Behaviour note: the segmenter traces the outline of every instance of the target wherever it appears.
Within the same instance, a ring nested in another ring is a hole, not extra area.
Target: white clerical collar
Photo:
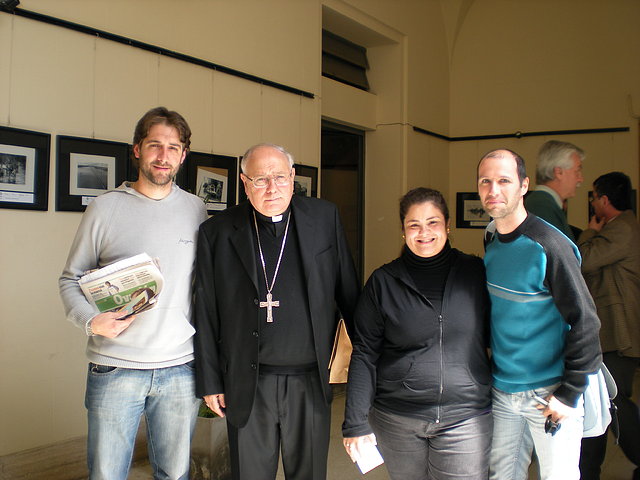
[[[563,208],[563,204],[562,200],[557,192],[553,189],[545,185],[539,185],[536,187],[536,191],[543,191],[549,194],[553,197],[557,204],[561,209]]]
[[[262,222],[267,224],[271,223],[276,224],[282,222],[286,214],[288,217],[289,209],[288,209],[284,212],[281,214],[273,216],[266,216],[254,209],[255,212],[258,220]]]

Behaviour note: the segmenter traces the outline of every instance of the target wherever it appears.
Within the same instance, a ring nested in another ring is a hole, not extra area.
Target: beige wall
[[[164,0],[22,0],[20,7],[88,25],[198,57],[314,93],[315,99],[303,98],[181,62],[0,12],[0,124],[47,132],[129,142],[136,119],[149,108],[162,103],[183,113],[193,126],[193,150],[238,155],[251,143],[266,140],[285,144],[301,163],[318,166],[321,116],[367,130],[365,170],[365,273],[396,256],[402,243],[397,215],[397,199],[409,188],[424,184],[444,191],[455,219],[455,192],[475,191],[475,165],[482,152],[504,145],[524,155],[533,173],[535,151],[546,138],[537,137],[499,141],[448,142],[412,131],[414,126],[452,136],[603,127],[631,126],[631,133],[563,136],[586,149],[585,179],[588,184],[599,174],[618,168],[628,173],[638,188],[638,128],[627,107],[627,95],[632,95],[640,115],[640,33],[634,24],[640,16],[640,3],[635,0],[521,0],[266,0],[186,0],[179,2]],[[56,283],[81,214],[55,211],[55,151],[53,147],[48,213],[0,209],[0,389],[0,455],[81,435],[85,433],[84,388],[84,334],[64,321]],[[363,95],[349,88],[332,88],[320,77],[320,46],[323,12],[369,47],[371,93]],[[452,229],[454,245],[465,251],[481,253],[481,230]],[[579,226],[586,226],[586,185],[570,205],[570,220]]]
[[[640,2],[632,0],[615,0],[604,2],[592,0],[533,1],[483,0],[471,2],[455,42],[451,63],[451,136],[458,136],[615,127],[631,127],[628,133],[576,135],[452,143],[450,160],[451,187],[450,202],[455,202],[454,191],[475,191],[473,172],[481,155],[491,149],[503,146],[514,149],[525,158],[529,175],[535,185],[535,156],[541,144],[552,138],[572,142],[586,150],[587,160],[584,165],[584,184],[569,203],[569,222],[581,228],[587,225],[587,193],[598,175],[619,169],[631,177],[634,188],[638,188],[638,123],[629,110],[628,95],[632,96],[636,105],[635,115],[640,115],[640,30],[636,27],[640,13]],[[480,252],[481,232],[467,230],[454,232],[463,250]]]
[[[398,200],[410,187],[425,184],[448,191],[448,172],[446,166],[448,155],[448,145],[440,140],[415,134],[413,125],[447,134],[449,122],[449,58],[445,25],[440,2],[436,0],[404,0],[400,1],[378,0],[326,0],[322,3],[337,15],[343,15],[343,25],[353,21],[350,27],[335,32],[368,47],[369,68],[368,77],[377,106],[375,118],[358,124],[357,116],[346,114],[346,110],[363,113],[361,95],[354,88],[351,102],[345,89],[341,90],[340,109],[334,109],[331,95],[333,91],[325,90],[323,82],[322,115],[369,131],[372,124],[376,127],[366,135],[365,186],[365,253],[364,272],[366,278],[373,269],[396,257],[402,244],[398,212]]]
[[[0,124],[52,134],[51,175],[48,212],[35,212],[1,209],[0,272],[0,455],[85,434],[86,429],[83,402],[85,369],[84,334],[65,321],[56,283],[82,214],[55,211],[55,134],[63,134],[130,142],[136,120],[149,108],[161,104],[183,113],[193,127],[193,150],[238,155],[255,142],[268,141],[284,144],[302,164],[319,165],[320,87],[320,3],[313,1],[226,2],[173,2],[156,0],[136,2],[23,0],[19,7],[85,24],[185,53],[314,93],[318,98],[309,99],[137,49],[0,12]]]

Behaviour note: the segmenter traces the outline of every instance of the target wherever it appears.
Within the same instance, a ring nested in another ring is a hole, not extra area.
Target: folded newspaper
[[[153,307],[162,289],[164,279],[160,271],[158,263],[147,254],[143,253],[119,261],[99,269],[87,273],[78,280],[79,285],[88,301],[96,306],[100,312],[114,311],[123,313],[122,318],[145,311]]]

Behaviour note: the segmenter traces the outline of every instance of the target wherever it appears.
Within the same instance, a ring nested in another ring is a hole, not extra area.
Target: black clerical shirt
[[[289,226],[282,258],[272,291],[273,301],[279,301],[281,306],[273,307],[273,322],[267,323],[267,308],[260,308],[260,340],[259,361],[261,365],[295,367],[316,364],[316,358],[305,280],[300,257],[300,247],[295,225],[295,219],[292,215]],[[271,218],[255,212],[260,236],[260,243],[264,257],[269,285],[273,283],[273,277],[285,232],[288,216],[292,214],[289,208],[282,216],[282,220],[274,223]],[[259,293],[259,300],[265,302],[267,290],[256,238],[255,239],[257,258]]]

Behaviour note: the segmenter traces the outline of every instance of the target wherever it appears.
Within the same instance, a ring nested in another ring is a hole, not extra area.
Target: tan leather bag
[[[344,320],[341,318],[337,329],[330,361],[329,365],[330,373],[329,379],[331,384],[339,384],[347,382],[349,365],[352,349],[352,345],[345,326]]]

